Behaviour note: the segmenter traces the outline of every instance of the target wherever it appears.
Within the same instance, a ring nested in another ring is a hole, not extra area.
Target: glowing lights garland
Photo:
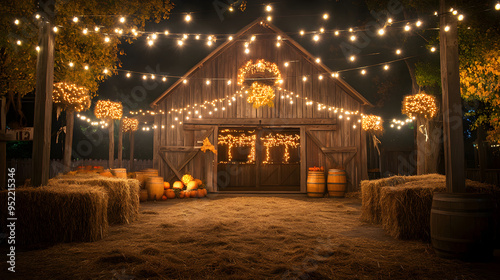
[[[123,109],[121,102],[115,102],[108,100],[99,100],[96,105],[95,108],[94,113],[96,117],[100,119],[104,119],[109,120],[107,119],[115,120],[119,119],[122,117]]]
[[[275,96],[274,90],[272,86],[282,83],[281,74],[277,65],[274,63],[269,62],[263,59],[259,59],[254,64],[252,60],[247,61],[238,71],[238,78],[237,85],[242,86],[242,90],[248,86],[251,88],[247,98],[247,102],[253,105],[254,108],[258,108],[266,105],[270,107],[275,106],[273,101]]]
[[[133,132],[138,130],[139,121],[137,119],[125,117],[122,121],[122,131],[125,132]]]
[[[289,135],[277,134],[274,136],[271,134],[260,138],[263,142],[263,144],[266,148],[266,158],[263,162],[264,165],[270,163],[270,147],[284,146],[285,148],[283,159],[283,163],[288,163],[290,158],[289,148],[291,147],[296,148],[300,146],[300,136],[296,134],[294,135]]]
[[[424,93],[417,93],[419,94],[405,96],[404,100],[402,104],[402,113],[412,118],[414,117],[421,118],[431,119],[436,116],[438,111],[435,97]]]
[[[237,136],[235,136],[230,134],[226,135],[218,135],[218,145],[228,145],[228,162],[232,161],[233,156],[231,150],[234,147],[240,147],[247,146],[251,147],[251,151],[246,162],[247,163],[251,163],[255,162],[255,145],[256,135],[247,135],[243,133]],[[223,132],[227,132],[230,130],[225,130]]]
[[[54,83],[53,92],[53,102],[65,110],[73,110],[77,112],[84,111],[90,108],[91,104],[91,97],[88,89],[84,87],[80,87],[74,84],[69,84],[64,82]]]
[[[382,134],[383,132],[383,121],[381,117],[374,115],[363,115],[362,118],[362,129],[368,132],[370,132],[374,134]]]
[[[397,128],[399,131],[403,126],[407,125],[412,124],[415,118],[415,117],[411,118],[408,118],[404,120],[401,120],[393,119],[390,125],[391,128]]]

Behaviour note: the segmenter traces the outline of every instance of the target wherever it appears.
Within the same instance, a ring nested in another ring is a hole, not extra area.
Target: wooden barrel
[[[111,169],[112,174],[116,177],[121,178],[127,178],[127,173],[125,168],[114,168],[116,169]]]
[[[494,240],[494,222],[493,215],[494,203],[488,194],[436,193],[433,198],[430,221],[431,241],[437,255],[444,258],[454,258],[466,260],[486,260],[493,258]]]
[[[147,178],[152,177],[157,177],[158,175],[158,170],[154,169],[146,169],[136,172],[136,179],[139,180],[141,188],[143,188],[143,190],[146,186]]]
[[[307,184],[307,195],[310,197],[323,197],[325,192],[325,179],[324,172],[322,171],[308,171]]]
[[[149,200],[160,200],[163,195],[164,189],[163,181],[163,177],[149,177],[147,180],[146,187],[147,193],[148,191],[148,196]]]
[[[141,189],[139,192],[139,196],[140,202],[144,202],[148,200],[148,191],[144,189]]]
[[[329,169],[328,173],[327,182],[327,186],[328,192],[330,197],[344,197],[346,189],[347,183],[346,173],[344,169]]]

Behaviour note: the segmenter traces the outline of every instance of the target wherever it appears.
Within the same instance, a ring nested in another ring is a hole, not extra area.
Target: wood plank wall
[[[358,153],[346,168],[349,179],[348,191],[358,190],[361,177],[361,133],[360,124],[354,120],[346,121],[346,114],[341,120],[333,111],[319,110],[313,105],[306,105],[306,101],[300,98],[294,98],[291,105],[289,99],[282,99],[281,96],[293,93],[309,100],[318,102],[352,111],[362,111],[362,103],[352,96],[345,87],[316,64],[312,59],[307,57],[295,47],[285,40],[281,42],[281,47],[276,46],[277,34],[262,26],[256,25],[249,30],[224,50],[207,61],[189,77],[186,84],[181,83],[167,96],[159,102],[157,109],[167,112],[173,108],[181,108],[234,95],[240,88],[236,83],[238,70],[248,60],[264,59],[277,64],[282,74],[284,82],[281,87],[289,91],[276,90],[275,107],[263,107],[256,109],[246,102],[245,95],[231,102],[231,107],[224,101],[225,111],[218,105],[218,112],[212,109],[202,110],[204,119],[209,118],[241,119],[252,118],[267,119],[300,118],[337,118],[337,131],[312,131],[325,147],[358,147]],[[155,167],[159,168],[161,177],[168,178],[172,173],[167,166],[158,155],[159,146],[201,146],[196,142],[207,130],[198,131],[186,130],[173,119],[177,118],[185,124],[191,123],[185,116],[193,117],[194,112],[189,116],[186,110],[183,114],[171,113],[157,116],[155,123],[159,129],[155,129],[154,152]],[[333,154],[333,161],[324,156],[317,146],[309,138],[306,142],[307,158],[301,160],[306,160],[307,166],[325,166],[326,169],[338,167],[351,155],[346,153]],[[209,178],[208,174],[215,176],[214,172],[216,156],[211,153],[200,153],[183,169],[179,171],[183,174],[189,172],[195,177],[203,179]],[[188,153],[182,152],[168,152],[167,157],[177,166],[186,158]],[[256,40],[249,45],[250,53],[244,54],[244,44],[252,35],[256,35]],[[207,184],[210,191],[215,191],[216,178]],[[212,144],[216,144],[217,130],[209,138]],[[206,78],[211,78],[210,86],[206,84]],[[303,82],[302,77],[307,76],[307,81]],[[284,66],[284,62],[289,62],[289,67]],[[323,75],[322,81],[317,77]],[[232,83],[227,85],[229,78]],[[212,116],[207,112],[212,110]],[[358,128],[353,128],[354,123]]]

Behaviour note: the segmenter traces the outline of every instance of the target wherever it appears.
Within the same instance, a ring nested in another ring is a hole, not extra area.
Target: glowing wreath
[[[248,93],[247,102],[253,104],[254,109],[266,105],[270,107],[275,106],[273,101],[275,96],[273,86],[274,86],[282,82],[281,78],[281,74],[276,64],[267,61],[263,59],[258,59],[254,64],[252,60],[247,61],[238,71],[238,85],[242,86],[242,90],[248,88]]]
[[[434,96],[428,95],[424,93],[420,93],[413,95],[409,95],[405,97],[402,106],[402,113],[407,115],[411,118],[415,117],[420,118],[432,119],[437,113],[437,109],[436,100]]]

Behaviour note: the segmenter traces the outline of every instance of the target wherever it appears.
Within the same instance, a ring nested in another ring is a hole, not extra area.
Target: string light
[[[315,62],[318,63],[322,62],[321,61],[321,59],[320,58],[316,58]]]
[[[355,56],[353,55],[351,56],[350,57],[350,61],[355,61]]]
[[[20,23],[21,22],[17,19],[15,19],[14,23],[15,25],[19,25]]]
[[[445,26],[444,31],[447,32],[450,30],[450,26]]]
[[[381,117],[380,116],[372,115],[363,115],[362,118],[362,129],[368,132],[370,132],[376,134],[381,134],[383,131],[383,122]]]
[[[328,20],[329,16],[326,12],[324,15],[323,13],[323,18],[324,20]]]
[[[388,70],[389,68],[389,66],[388,65],[384,65],[384,70]]]
[[[423,24],[422,23],[419,19],[416,23],[416,26],[419,27]]]
[[[500,10],[500,3],[497,3],[495,6],[496,11],[497,10]]]
[[[79,19],[77,18],[79,17],[74,17],[73,20],[74,23],[77,23]]]
[[[353,34],[350,38],[351,41],[355,41],[356,40],[356,36],[354,35]]]
[[[339,31],[335,31],[334,34],[335,36],[339,36]]]
[[[266,7],[266,11],[269,12],[273,11],[272,10],[272,6],[271,5],[267,5]]]
[[[59,27],[55,26],[54,25],[53,30],[56,34],[58,32],[58,28]]]
[[[436,48],[435,47],[431,47],[430,51],[433,52],[437,51],[436,50]]]
[[[269,16],[266,18],[268,22],[271,22],[272,21],[272,17],[270,16]]]
[[[410,118],[414,117],[418,117],[430,119],[437,115],[437,109],[436,100],[434,96],[428,95],[424,93],[417,93],[419,94],[405,96],[402,106],[402,113],[410,117]]]
[[[397,55],[399,55],[403,52],[399,49],[397,49],[396,52]]]
[[[191,15],[189,14],[188,13],[185,17],[185,21],[188,22],[190,22],[192,19]]]
[[[20,40],[18,40],[16,41],[17,45],[21,45],[22,43],[22,41]]]
[[[385,34],[385,30],[382,28],[383,29],[379,29],[378,32],[379,35],[382,36]]]
[[[302,37],[305,33],[304,30],[302,30],[299,32]]]
[[[64,110],[73,110],[79,112],[84,111],[90,108],[91,104],[91,98],[88,88],[78,86],[74,84],[69,84],[64,82],[60,82],[54,84],[52,96],[54,103]]]
[[[125,132],[133,132],[138,130],[139,121],[137,120],[138,119],[125,117],[122,121],[122,131]]]
[[[317,40],[318,42],[320,38],[319,35],[314,35],[313,38],[313,40],[317,42]]]
[[[121,22],[119,23],[125,23],[126,20],[125,17],[120,17],[119,21]]]
[[[99,100],[96,104],[94,112],[95,116],[100,119],[104,119],[108,120],[115,119],[119,119],[122,117],[123,109],[121,102],[113,102],[109,100]]]
[[[410,31],[411,29],[411,27],[408,23],[404,28],[405,31]]]

